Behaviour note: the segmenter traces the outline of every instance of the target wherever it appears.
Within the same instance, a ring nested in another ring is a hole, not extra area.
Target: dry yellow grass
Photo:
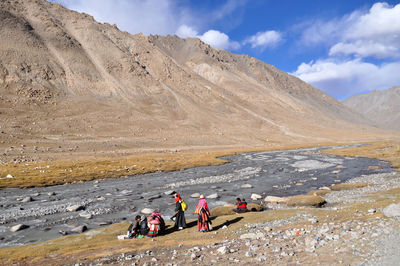
[[[358,189],[356,188],[361,188],[369,186],[369,184],[363,183],[358,183],[352,184],[345,183],[341,184],[335,184],[329,187],[333,191],[349,190]]]
[[[217,157],[232,155],[239,153],[284,149],[293,149],[313,146],[342,145],[325,143],[326,144],[318,144],[279,146],[272,148],[260,148],[236,150],[218,151],[200,152],[173,154],[160,153],[139,155],[126,158],[108,158],[71,160],[30,163],[23,163],[0,165],[0,189],[5,188],[18,188],[35,187],[57,185],[82,181],[88,181],[96,179],[113,178],[161,171],[166,172],[200,166],[220,165],[228,162]],[[9,173],[15,178],[5,178]]]
[[[343,156],[362,157],[373,158],[390,162],[392,167],[397,169],[397,171],[400,171],[400,140],[394,140],[392,141],[386,141],[354,148],[339,149],[329,150],[324,151],[324,153],[335,155]]]

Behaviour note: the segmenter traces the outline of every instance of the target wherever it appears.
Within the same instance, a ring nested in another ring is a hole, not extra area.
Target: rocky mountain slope
[[[347,106],[362,114],[374,122],[379,126],[386,129],[400,130],[400,85],[383,91],[373,91],[369,93],[365,94],[356,95],[352,96],[343,102]]]
[[[116,26],[96,22],[91,16],[69,10],[58,4],[40,0],[29,1],[5,0],[0,2],[0,103],[1,129],[0,140],[6,151],[2,156],[22,156],[29,148],[38,154],[81,151],[86,153],[142,149],[252,145],[338,141],[368,138],[377,134],[365,124],[369,122],[336,100],[304,82],[254,58],[212,48],[198,39],[181,39],[175,36],[153,36],[133,35],[119,30]],[[10,144],[22,145],[27,148],[16,151]]]

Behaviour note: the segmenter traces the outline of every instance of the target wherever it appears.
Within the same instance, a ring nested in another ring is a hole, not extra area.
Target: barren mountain
[[[400,85],[383,91],[373,91],[369,93],[351,96],[351,97],[344,101],[345,105],[362,114],[371,120],[379,126],[386,129],[400,130]]]
[[[91,16],[69,10],[56,3],[50,3],[44,0],[21,1],[15,0],[1,0],[0,5],[0,87],[1,145],[7,149],[1,158],[24,157],[29,149],[39,158],[43,154],[58,154],[64,151],[85,153],[141,150],[194,148],[205,147],[271,145],[287,143],[325,142],[370,138],[377,132],[362,124],[369,123],[362,117],[328,95],[300,80],[254,58],[212,48],[198,39],[181,39],[176,36],[145,36],[141,34],[133,35],[121,31],[115,26],[96,22]],[[27,145],[19,150],[11,145]]]

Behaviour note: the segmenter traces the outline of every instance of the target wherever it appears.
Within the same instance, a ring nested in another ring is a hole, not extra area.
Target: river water
[[[164,173],[153,173],[122,178],[38,188],[20,189],[8,189],[0,190],[0,248],[19,245],[61,237],[60,231],[68,231],[78,225],[85,225],[90,229],[97,228],[106,223],[113,223],[129,220],[136,215],[142,209],[146,207],[160,211],[168,219],[174,212],[174,202],[173,197],[164,193],[171,190],[179,192],[189,206],[186,217],[194,218],[194,206],[198,203],[198,198],[190,198],[191,194],[198,193],[206,195],[218,194],[218,199],[208,199],[208,204],[210,208],[230,202],[234,202],[236,197],[245,198],[250,204],[250,194],[255,193],[264,196],[287,196],[305,193],[316,188],[342,182],[355,177],[367,174],[393,172],[389,163],[372,159],[362,158],[331,156],[315,152],[329,147],[299,149],[250,153],[222,157],[230,162],[219,166],[198,167],[179,171]],[[22,224],[29,225],[28,229],[12,233],[7,230],[15,224]],[[67,212],[67,207],[76,204],[84,206],[86,210],[78,212]],[[21,203],[21,199],[30,196],[35,201]],[[90,220],[79,215],[83,212],[93,216]],[[367,168],[372,165],[383,167],[374,171]],[[253,188],[240,188],[244,184],[250,184]]]

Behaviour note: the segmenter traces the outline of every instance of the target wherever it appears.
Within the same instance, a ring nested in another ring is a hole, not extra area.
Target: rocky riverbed
[[[315,152],[325,148],[310,148],[304,149],[250,153],[224,157],[231,162],[222,166],[201,167],[166,173],[155,173],[116,179],[112,179],[40,188],[18,189],[6,189],[0,191],[0,247],[8,247],[55,238],[67,234],[79,232],[122,221],[131,218],[145,208],[157,210],[167,217],[173,214],[174,205],[171,195],[171,191],[179,191],[191,209],[197,204],[199,192],[208,196],[210,208],[233,201],[237,197],[246,198],[250,203],[252,194],[282,196],[301,194],[319,187],[343,182],[364,175],[393,173],[387,162],[364,158],[355,158],[332,156],[317,153]],[[24,225],[14,232],[10,232],[11,226]],[[188,218],[193,218],[192,212],[188,212]]]
[[[346,191],[333,191],[326,197],[327,203],[327,208],[319,209],[322,214],[311,208],[297,208],[298,213],[290,218],[274,220],[270,222],[247,223],[240,229],[230,230],[230,226],[225,226],[218,232],[209,232],[211,238],[223,231],[230,231],[231,238],[202,246],[185,246],[179,245],[173,248],[148,250],[141,252],[117,254],[100,258],[83,264],[94,263],[98,265],[118,264],[123,265],[227,265],[234,264],[243,265],[251,263],[253,265],[292,265],[296,264],[321,265],[397,265],[400,258],[400,243],[398,237],[400,230],[400,203],[380,208],[355,209],[352,217],[336,217],[343,215],[342,208],[349,208],[349,202],[377,202],[365,196],[371,193],[400,187],[400,174],[396,173],[364,175],[353,179],[348,183],[365,182],[372,184],[368,187]]]

